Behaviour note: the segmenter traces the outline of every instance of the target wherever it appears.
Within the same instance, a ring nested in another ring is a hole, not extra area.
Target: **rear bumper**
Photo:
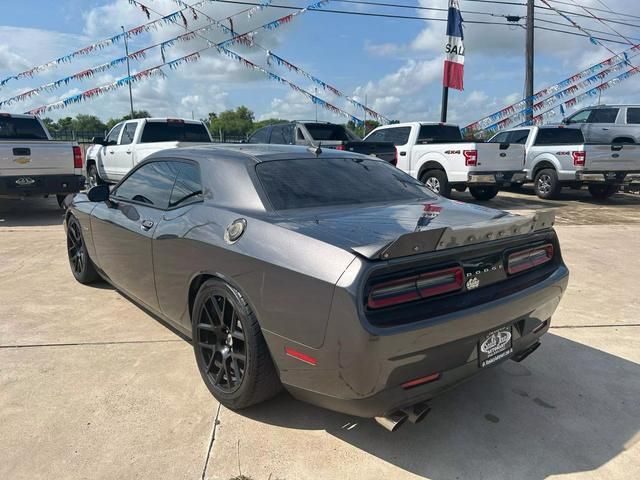
[[[83,189],[85,184],[85,177],[81,175],[70,175],[37,175],[33,176],[27,175],[0,177],[0,195],[16,197],[32,196],[36,196],[52,194],[63,194],[76,193]]]
[[[524,183],[526,176],[525,171],[506,171],[502,172],[469,172],[467,183],[472,186],[481,185],[492,185],[501,186],[508,185],[512,183]]]
[[[266,333],[266,337],[279,370],[283,384],[297,398],[322,407],[362,417],[380,416],[430,399],[481,371],[479,359],[479,341],[484,335],[502,327],[512,325],[512,351],[493,365],[528,352],[548,329],[550,320],[567,286],[569,272],[562,263],[549,277],[525,290],[486,304],[412,324],[373,333],[357,319],[346,317],[339,312],[354,311],[353,298],[344,291],[337,291],[324,345],[321,349],[315,350],[293,345],[318,360],[315,366],[306,365],[298,360],[279,354],[290,342],[281,337]],[[410,388],[403,388],[403,383],[438,373],[438,380]]]
[[[602,172],[580,171],[576,173],[576,180],[588,183],[601,183],[622,184],[640,180],[640,172],[613,171],[609,172]]]

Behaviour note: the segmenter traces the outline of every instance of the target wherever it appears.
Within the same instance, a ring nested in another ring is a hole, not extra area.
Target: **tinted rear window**
[[[150,122],[145,125],[140,143],[146,143],[172,141],[195,142],[211,142],[206,128],[203,124],[195,123],[197,124],[178,122]]]
[[[397,146],[404,145],[408,143],[411,131],[411,127],[391,127],[378,130],[368,136],[365,141],[368,142],[390,142]]]
[[[627,123],[630,124],[640,124],[640,108],[628,108],[627,111]]]
[[[584,143],[584,138],[581,130],[572,128],[541,128],[539,131],[535,141],[535,145],[559,145],[580,144]]]
[[[261,163],[256,166],[257,175],[274,209],[281,210],[336,205],[349,205],[369,203],[383,203],[421,199],[434,199],[434,194],[418,181],[385,162],[365,159],[339,158],[341,159],[301,159],[270,161]]]
[[[462,136],[459,128],[454,126],[440,125],[422,125],[419,132],[418,143],[443,143],[458,142],[462,141]]]
[[[305,123],[305,126],[314,140],[319,141],[356,141],[360,139],[354,134],[341,125]]]
[[[47,140],[47,136],[44,130],[38,121],[34,118],[22,118],[4,117],[0,116],[0,139],[7,140],[13,139],[36,140]]]

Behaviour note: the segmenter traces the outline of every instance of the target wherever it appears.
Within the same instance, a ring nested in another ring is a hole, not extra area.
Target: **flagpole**
[[[448,92],[449,88],[445,86],[443,86],[442,95],[441,112],[440,121],[444,124],[447,120],[448,98]]]

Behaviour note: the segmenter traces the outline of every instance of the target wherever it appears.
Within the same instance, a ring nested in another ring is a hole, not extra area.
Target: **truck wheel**
[[[448,181],[447,175],[443,170],[433,170],[427,171],[421,175],[420,180],[424,184],[433,191],[445,197],[450,197],[451,191],[451,187]]]
[[[231,409],[242,409],[266,400],[276,395],[281,389],[281,383],[255,315],[241,294],[227,283],[217,279],[211,279],[204,283],[197,294],[192,311],[192,339],[198,368],[205,384],[216,399],[224,406]]]
[[[621,188],[617,185],[607,184],[589,184],[588,187],[589,192],[594,199],[603,200],[607,199],[613,195]]]
[[[91,164],[88,169],[87,176],[87,190],[97,185],[101,185],[105,183],[101,178],[98,172],[97,168],[95,164]]]
[[[482,201],[487,201],[493,199],[497,195],[499,190],[498,187],[492,186],[476,186],[474,187],[469,187],[470,194],[477,200]]]
[[[534,190],[538,197],[542,199],[551,199],[556,198],[559,194],[561,189],[561,185],[558,179],[557,172],[553,169],[543,169],[536,174],[534,182]]]
[[[458,192],[463,193],[466,191],[467,187],[466,185],[462,184],[456,184],[458,185],[454,185],[453,188],[454,189]]]

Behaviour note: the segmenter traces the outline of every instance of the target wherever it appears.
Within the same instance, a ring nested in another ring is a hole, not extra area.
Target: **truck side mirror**
[[[105,138],[101,136],[96,136],[91,139],[91,143],[93,144],[97,144],[105,146],[106,145]]]

